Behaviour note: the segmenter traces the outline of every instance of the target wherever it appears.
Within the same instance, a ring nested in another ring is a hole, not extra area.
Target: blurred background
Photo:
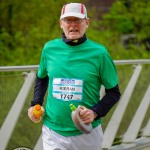
[[[73,1],[67,0],[21,0],[0,0],[0,67],[5,66],[15,66],[38,65],[42,49],[45,43],[50,40],[61,37],[62,31],[59,26],[59,20],[61,9],[63,5]],[[83,3],[87,6],[88,16],[90,19],[90,25],[86,33],[88,38],[106,46],[113,60],[150,59],[150,0],[97,0],[92,1],[88,0],[75,0],[72,2],[78,2]],[[18,120],[9,140],[6,150],[11,150],[17,147],[27,147],[33,149],[40,135],[42,123],[34,124],[27,118],[27,110],[30,106],[30,102],[33,98],[33,91],[34,83],[33,83]],[[0,117],[0,127],[1,127],[19,92],[23,84],[25,79],[22,71],[7,71],[5,72],[0,70],[0,108],[1,112]],[[142,71],[139,77],[126,112],[120,126],[113,144],[120,143],[122,135],[124,134],[148,87],[150,82],[150,64],[142,64]],[[123,93],[134,71],[133,65],[116,65],[119,78],[119,82],[121,93]],[[105,129],[115,108],[115,106],[109,113],[106,118],[103,119],[103,129]],[[142,130],[149,120],[150,112],[150,108],[149,108],[142,124],[141,129]],[[139,137],[141,134],[141,130],[138,135]]]
[[[17,65],[26,65],[37,64],[39,63],[39,59],[43,45],[48,41],[52,39],[61,37],[62,32],[59,26],[59,19],[62,6],[67,3],[72,1],[66,0],[42,0],[21,0],[23,1],[15,0],[0,0],[0,62],[0,66]],[[130,59],[145,58],[149,58],[150,44],[150,34],[149,30],[150,26],[150,1],[148,0],[105,0],[96,0],[92,1],[88,0],[74,0],[74,2],[81,2],[85,4],[88,11],[88,15],[91,20],[89,28],[87,31],[87,37],[106,46],[108,49],[113,59]]]

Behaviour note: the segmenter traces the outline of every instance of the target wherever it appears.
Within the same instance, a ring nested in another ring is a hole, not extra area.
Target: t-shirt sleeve
[[[105,53],[100,56],[100,69],[99,74],[100,72],[100,78],[101,82],[107,90],[108,89],[115,87],[118,83],[118,78],[116,68],[114,63],[112,59],[108,53],[108,52]]]
[[[37,75],[39,78],[43,78],[47,76],[47,72],[46,65],[47,67],[46,62],[45,52],[43,48],[42,52],[39,66],[38,70]]]

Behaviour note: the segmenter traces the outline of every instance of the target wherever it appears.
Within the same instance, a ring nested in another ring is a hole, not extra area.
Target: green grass
[[[10,150],[15,148],[18,147],[28,147],[32,149],[33,149],[36,143],[41,132],[42,123],[36,124],[32,123],[29,119],[27,115],[27,111],[30,105],[30,103],[33,98],[33,86],[28,96],[23,109],[18,120],[14,130],[10,139],[6,150]],[[138,107],[147,89],[150,82],[149,74],[150,72],[150,65],[143,65],[142,73],[141,73],[130,101],[125,113],[116,137],[114,144],[121,142],[121,138],[120,138],[125,132],[128,127],[130,122]],[[1,111],[0,120],[0,126],[2,126],[2,124],[17,95],[24,81],[24,79],[21,73],[19,74],[8,75],[8,74],[4,76],[4,75],[0,73],[0,95],[1,103],[0,107]],[[117,68],[119,79],[119,84],[121,92],[122,93],[123,93],[133,72],[133,67],[130,65],[118,65]],[[113,113],[117,105],[117,103],[114,108],[108,113],[106,117],[103,118],[103,120],[102,125],[104,131]],[[149,118],[150,114],[150,108],[144,119],[141,129],[145,126]]]
[[[22,77],[22,74],[11,75],[11,74],[10,72],[7,76],[5,75],[0,75],[0,99],[1,101],[0,110],[4,110],[1,112],[0,119],[0,126],[1,126],[3,122],[7,115],[7,114],[11,107],[21,87],[24,81]]]

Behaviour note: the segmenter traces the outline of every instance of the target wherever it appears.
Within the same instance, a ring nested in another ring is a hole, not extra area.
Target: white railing
[[[112,146],[118,130],[125,111],[135,87],[140,74],[142,69],[142,65],[145,64],[150,64],[150,59],[142,59],[138,60],[117,60],[113,62],[117,65],[135,65],[135,68],[132,76],[129,81],[127,86],[123,93],[119,102],[115,110],[114,111],[112,116],[104,132],[103,147],[102,145],[103,148],[116,150],[117,149],[134,149],[142,147],[140,146],[149,147],[150,149],[150,128],[149,126],[150,122],[149,120],[146,127],[145,127],[141,137],[141,139],[136,139],[142,123],[147,110],[148,110],[150,103],[150,86],[148,87],[142,100],[125,134],[122,139],[122,143],[121,144],[116,146]],[[0,67],[0,72],[17,71],[32,71],[29,73],[24,73],[26,78],[24,83],[17,96],[16,99],[0,129],[0,144],[1,150],[5,150],[6,147],[17,122],[19,115],[24,104],[27,96],[35,78],[36,70],[38,69],[38,65],[32,65],[30,66],[4,66]],[[41,139],[41,135],[34,148],[36,150],[41,150],[42,145]],[[11,115],[15,113],[17,115]],[[11,118],[11,124],[9,123]],[[18,110],[18,105],[20,106]]]
[[[26,71],[37,70],[39,66],[37,65],[31,65],[27,66],[0,66],[0,72],[13,71]],[[150,64],[150,59],[139,59],[135,60],[114,60],[114,63],[117,65],[130,65],[145,64]]]

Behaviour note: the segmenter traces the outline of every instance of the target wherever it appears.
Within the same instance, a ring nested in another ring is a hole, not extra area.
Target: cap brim
[[[85,14],[75,13],[66,13],[62,15],[61,15],[60,19],[62,19],[68,17],[73,17],[82,18],[80,19],[86,18]]]

